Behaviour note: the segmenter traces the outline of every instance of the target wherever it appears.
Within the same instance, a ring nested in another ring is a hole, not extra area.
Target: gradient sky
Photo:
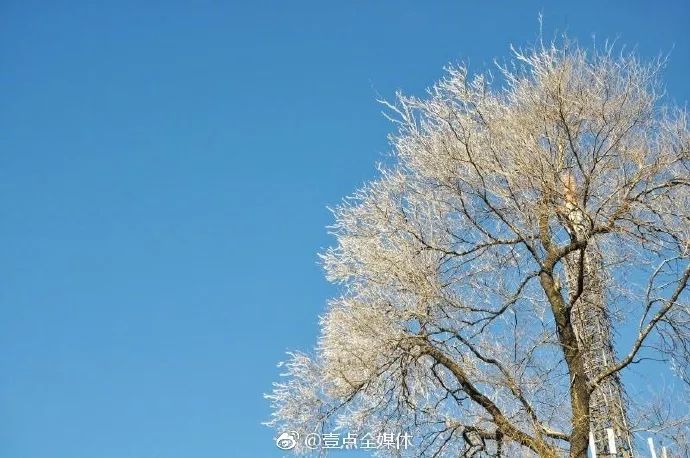
[[[396,89],[418,94],[442,75],[442,66],[465,59],[480,70],[508,54],[508,44],[530,44],[538,34],[537,14],[543,12],[545,36],[561,30],[585,43],[610,37],[637,48],[643,57],[672,52],[665,79],[670,97],[683,105],[690,97],[690,8],[685,1],[568,2],[510,1],[288,1],[43,2],[3,0],[0,9],[0,458],[85,458],[280,457],[269,429],[260,425],[270,413],[263,397],[280,371],[275,365],[289,349],[309,350],[316,341],[318,316],[336,289],[325,282],[315,254],[333,242],[324,227],[333,221],[327,209],[375,174],[375,162],[387,159],[389,125],[375,99],[392,97]]]

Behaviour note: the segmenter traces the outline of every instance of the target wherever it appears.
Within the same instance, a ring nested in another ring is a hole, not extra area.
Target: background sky
[[[417,94],[443,75],[442,66],[466,58],[479,71],[509,53],[508,45],[533,43],[538,33],[537,14],[543,12],[546,37],[559,30],[589,45],[592,34],[635,46],[643,57],[672,52],[665,79],[670,97],[683,105],[690,97],[690,8],[685,1],[568,2],[510,1],[288,1],[42,2],[2,0],[0,12],[0,458],[90,458],[263,457],[280,456],[272,440],[273,431],[259,424],[270,416],[263,395],[280,372],[276,365],[290,349],[309,350],[316,341],[318,316],[336,289],[325,282],[315,254],[333,242],[324,227],[333,221],[327,209],[375,175],[375,163],[386,159],[391,125],[381,115],[377,97],[391,99],[396,89]]]

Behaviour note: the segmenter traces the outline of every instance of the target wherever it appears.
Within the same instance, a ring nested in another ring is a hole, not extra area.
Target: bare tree
[[[329,280],[342,284],[342,296],[333,300],[321,322],[322,333],[314,356],[296,353],[285,363],[286,377],[269,396],[274,410],[270,426],[305,434],[338,428],[352,432],[401,431],[414,436],[414,449],[378,451],[413,456],[585,456],[593,417],[592,400],[607,383],[623,393],[620,372],[649,359],[660,361],[680,380],[690,381],[690,309],[687,286],[690,275],[690,139],[684,111],[663,107],[657,77],[663,62],[642,63],[632,55],[614,55],[612,48],[588,52],[571,43],[515,51],[512,61],[498,66],[500,78],[485,74],[470,77],[465,66],[449,68],[446,77],[421,98],[399,95],[395,104],[386,104],[400,130],[391,139],[397,162],[334,211],[337,245],[322,255]],[[624,412],[626,434],[648,426],[686,445],[687,424],[672,406],[656,405],[658,409]],[[613,337],[622,332],[635,338],[619,340],[619,357],[613,350]],[[601,335],[586,330],[598,318],[605,328]],[[595,353],[604,350],[608,356],[594,362]],[[300,442],[295,451],[306,451]]]

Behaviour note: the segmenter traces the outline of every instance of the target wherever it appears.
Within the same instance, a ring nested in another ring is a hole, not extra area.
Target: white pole
[[[664,445],[662,448],[662,458],[668,458],[667,453],[667,449]]]
[[[596,447],[593,433],[594,432],[590,431],[589,436],[589,446],[591,458],[597,458],[596,453]]]
[[[653,441],[653,438],[649,437],[651,438],[648,438],[648,444],[650,449],[651,455],[652,458],[657,458]]]
[[[607,431],[609,447],[609,453],[614,456],[617,452],[614,431],[612,428],[607,428],[606,431]]]

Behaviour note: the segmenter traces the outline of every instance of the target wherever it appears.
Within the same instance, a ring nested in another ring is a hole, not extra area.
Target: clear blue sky
[[[681,104],[690,99],[690,9],[684,1],[635,2],[437,1],[290,1],[42,2],[3,0],[0,9],[0,458],[77,458],[280,457],[271,439],[274,432],[260,425],[270,413],[262,394],[270,390],[286,349],[311,349],[317,334],[317,318],[335,289],[324,281],[315,253],[332,243],[324,227],[332,221],[327,208],[374,175],[374,163],[386,157],[388,125],[375,98],[390,98],[396,89],[417,94],[441,76],[443,65],[463,59],[480,69],[508,53],[508,43],[524,44],[536,39],[538,12],[543,12],[547,37],[558,29],[588,44],[592,34],[637,46],[643,57],[673,50],[665,78],[669,94]]]

